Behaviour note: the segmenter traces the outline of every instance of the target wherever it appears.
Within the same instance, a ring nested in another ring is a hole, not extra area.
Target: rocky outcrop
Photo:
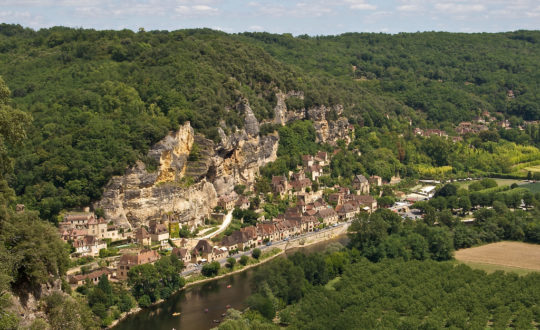
[[[126,228],[136,228],[141,225],[147,225],[150,220],[166,217],[192,227],[201,224],[217,204],[218,197],[229,194],[233,191],[235,185],[242,184],[251,189],[261,167],[276,159],[279,139],[277,133],[259,136],[259,123],[246,99],[240,101],[236,107],[236,111],[244,116],[244,129],[237,130],[227,136],[221,127],[217,129],[221,140],[218,144],[195,133],[189,122],[168,135],[149,151],[148,157],[159,163],[155,172],[148,171],[144,163],[138,162],[122,176],[113,177],[105,188],[102,199],[94,204],[94,208],[103,208],[107,218]],[[348,140],[350,129],[348,120],[341,115],[344,109],[340,106],[327,107],[321,106],[295,111],[287,111],[286,100],[289,96],[303,99],[303,93],[299,92],[277,93],[277,104],[274,110],[275,114],[274,122],[284,124],[293,120],[312,119],[320,142],[334,142],[338,139]],[[336,120],[328,120],[329,114]]]
[[[318,140],[323,143],[327,142],[332,143],[340,139],[344,139],[348,143],[351,141],[349,134],[352,128],[350,126],[347,118],[342,116],[343,112],[343,106],[339,105],[328,107],[323,105],[295,111],[288,111],[286,103],[287,98],[294,97],[304,99],[304,93],[295,91],[285,94],[281,92],[276,93],[277,102],[274,111],[274,123],[283,125],[296,120],[308,119],[312,121],[317,132]]]
[[[275,134],[259,137],[259,124],[248,102],[243,100],[237,107],[237,111],[245,116],[245,128],[227,136],[219,129],[221,140],[219,144],[195,134],[189,122],[182,126],[179,130],[168,135],[148,152],[148,156],[159,162],[158,170],[152,173],[148,171],[144,163],[138,162],[122,176],[113,177],[105,188],[102,199],[93,206],[104,209],[107,218],[126,228],[136,228],[141,225],[147,225],[150,220],[166,217],[192,227],[201,224],[217,204],[218,197],[232,192],[235,185],[241,184],[251,187],[259,173],[260,167],[276,159],[279,137]]]

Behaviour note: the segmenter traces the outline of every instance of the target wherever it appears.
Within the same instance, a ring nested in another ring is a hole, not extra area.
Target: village
[[[129,271],[133,266],[156,262],[163,255],[175,254],[191,272],[200,270],[200,265],[216,261],[223,263],[229,257],[234,257],[258,247],[265,247],[304,235],[308,235],[343,224],[349,224],[359,213],[371,213],[378,209],[377,199],[382,193],[382,186],[394,186],[402,180],[397,175],[387,182],[378,176],[367,177],[360,174],[352,177],[350,187],[334,186],[325,188],[318,179],[328,174],[331,157],[340,150],[338,149],[333,153],[320,151],[313,155],[303,155],[302,163],[295,172],[290,172],[288,176],[273,176],[271,180],[272,195],[275,200],[288,201],[288,206],[285,211],[273,217],[266,219],[261,208],[252,207],[250,198],[236,192],[220,197],[217,206],[209,217],[216,226],[201,231],[199,235],[192,237],[179,237],[179,224],[166,219],[149,221],[149,225],[140,227],[130,231],[118,227],[86,209],[82,212],[67,212],[59,224],[59,231],[62,239],[72,245],[72,258],[92,261],[91,266],[75,267],[69,271],[69,282],[74,286],[81,285],[88,281],[96,283],[103,274],[113,280],[123,281],[127,279]],[[407,195],[396,190],[395,195],[400,200],[388,208],[406,218],[415,219],[421,216],[408,208],[416,201],[427,199],[432,196],[435,186],[427,186],[415,193]],[[254,210],[258,217],[255,224],[243,226],[228,235],[221,234],[230,224],[233,213],[241,213],[242,210]]]
[[[91,260],[90,265],[73,267],[70,271],[70,283],[76,287],[88,281],[97,282],[103,274],[112,279],[122,281],[127,279],[129,271],[133,266],[156,262],[161,256],[173,254],[182,262],[189,273],[198,272],[203,264],[217,261],[223,264],[228,257],[237,257],[256,248],[263,248],[301,236],[308,235],[343,224],[348,224],[360,213],[372,213],[380,207],[388,208],[405,219],[414,220],[423,218],[423,211],[413,208],[413,203],[432,199],[439,181],[433,180],[421,180],[401,191],[399,173],[387,181],[376,175],[367,177],[359,173],[348,179],[351,184],[326,186],[321,179],[330,174],[331,158],[341,151],[335,144],[333,152],[319,151],[313,155],[303,155],[301,166],[285,175],[272,176],[270,183],[271,194],[256,194],[252,188],[220,196],[212,213],[208,215],[209,226],[202,228],[187,228],[167,217],[149,220],[148,226],[140,226],[132,230],[119,227],[92,212],[87,208],[82,212],[68,212],[58,226],[62,239],[72,245],[72,258],[76,260]],[[475,134],[487,130],[489,124],[506,128],[510,127],[508,120],[499,121],[488,113],[484,113],[472,122],[462,122],[454,129],[460,136],[450,137],[444,130],[414,128],[414,134],[423,137],[437,136],[457,142],[462,140],[461,135],[469,133]],[[285,201],[287,206],[279,214],[269,215],[261,205],[271,205],[275,208],[276,202]],[[383,195],[383,191],[390,191],[393,198],[389,205],[378,205],[377,199]],[[256,217],[255,222],[244,223],[243,211],[248,211]],[[236,222],[238,229],[232,230],[231,221]],[[254,198],[259,201],[253,205]]]

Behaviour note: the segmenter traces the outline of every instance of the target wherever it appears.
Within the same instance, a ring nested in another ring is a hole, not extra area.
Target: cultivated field
[[[489,272],[497,270],[510,271],[515,271],[519,273],[524,273],[532,271],[540,271],[540,245],[530,244],[518,242],[511,242],[505,241],[467,249],[456,251],[455,256],[457,260],[466,264],[474,268],[482,269]]]

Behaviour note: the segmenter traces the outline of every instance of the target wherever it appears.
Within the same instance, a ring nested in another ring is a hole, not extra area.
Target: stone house
[[[314,157],[311,155],[303,155],[302,157],[302,161],[303,167],[308,167],[314,165]]]
[[[191,254],[189,253],[188,249],[181,247],[180,248],[176,247],[171,251],[171,254],[175,255],[179,258],[178,259],[183,261],[185,265],[191,262],[192,258]]]
[[[278,194],[283,197],[283,196],[287,194],[291,188],[287,179],[285,176],[273,176],[272,179],[272,186],[274,193]]]
[[[369,183],[369,182],[364,175],[355,175],[353,179],[352,184],[353,188],[360,194],[369,194],[369,188],[370,190]]]
[[[140,245],[147,246],[151,245],[151,237],[147,230],[143,227],[139,227],[135,232],[135,242]]]
[[[351,203],[345,203],[345,204],[337,206],[336,211],[341,221],[347,221],[353,218],[354,218],[355,215],[359,213],[359,209],[356,207]]]
[[[380,186],[382,186],[382,178],[379,176],[373,175],[375,176],[370,176],[369,180],[368,180],[371,185]]]
[[[325,208],[327,209],[320,210],[316,215],[317,218],[322,220],[324,224],[329,225],[330,225],[334,224],[338,222],[339,218],[338,214],[331,208]]]
[[[127,279],[127,275],[130,269],[135,266],[149,263],[153,263],[159,259],[159,254],[154,250],[142,250],[137,253],[131,253],[125,254],[121,256],[119,261],[117,267],[116,275],[119,280],[123,280]]]
[[[73,246],[75,249],[75,253],[82,255],[93,256],[98,256],[100,249],[107,249],[107,244],[103,241],[98,239],[92,235],[85,235],[84,238],[73,241]]]
[[[235,205],[235,199],[234,197],[230,195],[225,195],[227,196],[221,196],[218,201],[218,206],[220,206],[224,209],[228,211],[233,209]]]
[[[157,221],[152,221],[150,224],[149,228],[149,232],[152,244],[153,243],[159,243],[162,245],[166,245],[169,238],[169,233],[167,228],[168,227],[163,224],[157,223]]]
[[[235,207],[236,207],[243,210],[249,209],[250,205],[250,201],[249,200],[246,196],[240,196],[235,203]]]
[[[97,285],[100,279],[103,275],[106,275],[109,280],[113,274],[112,270],[105,267],[93,271],[87,274],[84,274],[69,276],[69,283],[72,284],[79,286],[85,284],[86,280],[88,279],[92,284]]]

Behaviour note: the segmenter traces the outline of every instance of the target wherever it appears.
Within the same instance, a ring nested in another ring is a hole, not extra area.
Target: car
[[[272,244],[272,242],[268,242],[267,241],[266,246],[271,246]]]

